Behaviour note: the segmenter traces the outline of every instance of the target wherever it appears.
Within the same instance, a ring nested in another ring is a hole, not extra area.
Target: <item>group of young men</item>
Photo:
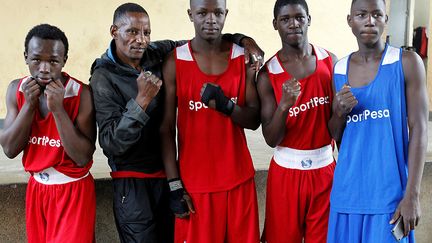
[[[359,50],[340,60],[330,52],[308,42],[308,29],[312,20],[305,0],[277,0],[275,4],[273,26],[280,36],[283,47],[260,68],[263,61],[263,53],[253,40],[242,35],[221,34],[228,11],[225,0],[190,0],[189,17],[195,28],[195,37],[188,41],[150,41],[150,17],[140,5],[131,3],[123,4],[116,9],[110,31],[112,39],[106,52],[91,67],[90,87],[61,71],[67,60],[68,44],[66,36],[56,27],[45,24],[34,27],[26,36],[24,56],[31,75],[11,82],[7,92],[7,113],[0,141],[7,156],[13,158],[23,151],[23,166],[31,175],[27,188],[26,209],[27,234],[29,242],[94,242],[95,198],[94,183],[89,170],[95,148],[96,121],[99,129],[99,142],[112,170],[114,218],[121,242],[269,242],[395,242],[391,232],[394,223],[401,217],[405,237],[401,242],[414,242],[413,231],[420,217],[419,193],[427,143],[427,100],[424,65],[418,55],[386,44],[381,37],[387,21],[385,0],[353,0],[347,21],[357,39]],[[247,145],[244,129],[257,129],[260,125],[267,144],[275,149],[268,173],[265,226],[260,240],[253,164]],[[339,150],[337,166],[332,154],[336,145]]]

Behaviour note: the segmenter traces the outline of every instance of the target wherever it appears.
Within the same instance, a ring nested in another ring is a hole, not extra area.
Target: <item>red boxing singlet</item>
[[[246,69],[244,61],[244,49],[233,43],[228,68],[221,75],[207,75],[201,71],[193,56],[189,42],[183,46],[177,47],[175,51],[176,61],[176,91],[178,106],[178,142],[180,173],[186,188],[190,193],[211,192],[229,190],[253,177],[254,171],[252,160],[247,145],[243,128],[237,125],[227,116],[213,109],[206,107],[201,101],[200,91],[204,83],[210,82],[219,85],[226,96],[230,98],[239,106],[243,106],[245,102],[246,78]]]
[[[38,108],[33,118],[31,130],[28,144],[25,148],[23,153],[22,162],[25,170],[32,173],[41,171],[50,167],[52,167],[58,171],[70,177],[79,178],[87,174],[92,164],[92,160],[84,167],[78,167],[76,163],[67,155],[61,142],[54,118],[50,111],[45,118],[42,118]],[[63,104],[64,108],[74,124],[79,111],[81,90],[83,83],[71,77],[67,73],[62,74],[67,76],[67,80],[64,85],[65,89]],[[30,80],[30,77],[25,77],[21,79],[16,94],[18,108],[20,111],[25,102],[25,97],[21,86],[26,82]]]
[[[332,87],[332,60],[328,52],[322,48],[313,46],[314,51],[316,58],[316,68],[315,72],[307,77],[300,80],[301,88],[301,92],[295,104],[290,108],[286,123],[286,133],[284,138],[279,146],[302,150],[310,150],[319,148],[331,144],[331,136],[328,131],[327,124],[331,115],[331,106],[333,98]],[[274,91],[277,103],[279,103],[282,96],[282,84],[293,77],[283,68],[277,52],[266,64],[270,81]]]

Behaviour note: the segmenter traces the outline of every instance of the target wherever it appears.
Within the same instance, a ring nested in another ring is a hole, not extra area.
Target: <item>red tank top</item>
[[[331,143],[331,137],[328,130],[327,125],[331,115],[331,106],[333,97],[332,90],[332,68],[333,66],[331,58],[328,52],[322,48],[313,46],[314,51],[316,58],[316,69],[314,73],[304,79],[298,80],[301,84],[301,93],[293,107],[290,108],[286,122],[286,130],[284,139],[279,146],[287,147],[295,149],[308,150],[320,148]],[[292,76],[284,69],[277,52],[266,64],[271,84],[272,84],[277,103],[280,101],[282,94],[282,84]]]
[[[23,153],[22,162],[25,170],[32,173],[41,171],[47,168],[52,167],[58,171],[70,177],[77,178],[84,176],[89,170],[92,164],[92,160],[84,167],[78,167],[74,161],[67,155],[61,142],[59,133],[58,133],[54,118],[50,111],[45,118],[41,117],[40,113],[37,109],[34,116],[28,144],[25,148]],[[66,111],[73,122],[75,122],[79,110],[81,90],[83,83],[63,73],[68,78],[65,84],[65,92],[63,104]],[[20,111],[24,104],[25,99],[22,86],[25,82],[29,81],[29,77],[25,77],[21,79],[16,93],[18,108]]]
[[[175,49],[178,114],[178,139],[180,174],[187,190],[193,193],[222,191],[231,189],[254,176],[254,170],[251,157],[248,149],[243,128],[235,124],[230,118],[215,110],[207,107],[201,102],[200,91],[204,83],[211,82],[219,85],[226,96],[232,99],[237,105],[241,106],[245,104],[246,74],[244,59],[244,49],[233,43],[228,67],[221,75],[207,75],[201,71],[192,54],[190,42]]]

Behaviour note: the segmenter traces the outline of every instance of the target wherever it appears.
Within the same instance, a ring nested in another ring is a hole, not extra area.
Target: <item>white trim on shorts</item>
[[[86,177],[91,173],[89,172],[88,172],[83,176],[79,178],[73,178],[66,175],[58,171],[52,167],[50,167],[40,172],[36,172],[33,174],[33,178],[38,182],[42,184],[49,185],[64,184],[80,180]]]
[[[274,152],[274,156],[273,157],[275,162],[282,167],[292,169],[305,170],[309,170],[322,168],[327,166],[334,161],[332,147],[330,144],[321,148],[312,150],[302,150],[294,149],[286,147],[277,146]]]

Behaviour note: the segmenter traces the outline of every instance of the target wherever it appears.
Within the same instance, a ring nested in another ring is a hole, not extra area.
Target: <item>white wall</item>
[[[77,0],[73,1],[45,0],[32,1],[26,0],[2,0],[0,11],[0,20],[2,24],[2,37],[0,41],[0,119],[4,118],[5,112],[5,97],[7,86],[11,80],[29,74],[23,58],[23,44],[25,36],[30,28],[40,23],[48,23],[56,25],[62,29],[68,37],[70,46],[68,62],[64,70],[85,83],[89,77],[89,69],[94,59],[100,56],[106,49],[111,38],[109,33],[113,12],[117,6],[128,1],[120,0]],[[334,0],[330,1],[316,0],[308,0],[312,21],[309,33],[310,41],[331,51],[341,57],[356,48],[357,44],[346,22],[346,16],[349,11],[350,0]],[[227,5],[229,12],[225,27],[224,32],[239,32],[247,34],[256,39],[266,53],[266,59],[270,57],[281,47],[280,38],[272,26],[274,0],[228,0]],[[193,26],[187,16],[188,0],[141,0],[136,2],[142,5],[150,15],[152,31],[152,40],[165,39],[188,39],[193,37],[194,33]]]
[[[390,4],[390,12],[387,14],[389,15],[388,30],[387,35],[391,36],[390,37],[390,43],[395,46],[401,46],[405,45],[406,41],[406,36],[407,14],[407,0],[393,0]]]
[[[428,31],[430,28],[429,18],[429,14],[430,16],[432,10],[430,9],[429,4],[430,0],[413,0],[415,1],[414,18],[414,22],[413,27],[415,28],[421,26],[428,27]]]

